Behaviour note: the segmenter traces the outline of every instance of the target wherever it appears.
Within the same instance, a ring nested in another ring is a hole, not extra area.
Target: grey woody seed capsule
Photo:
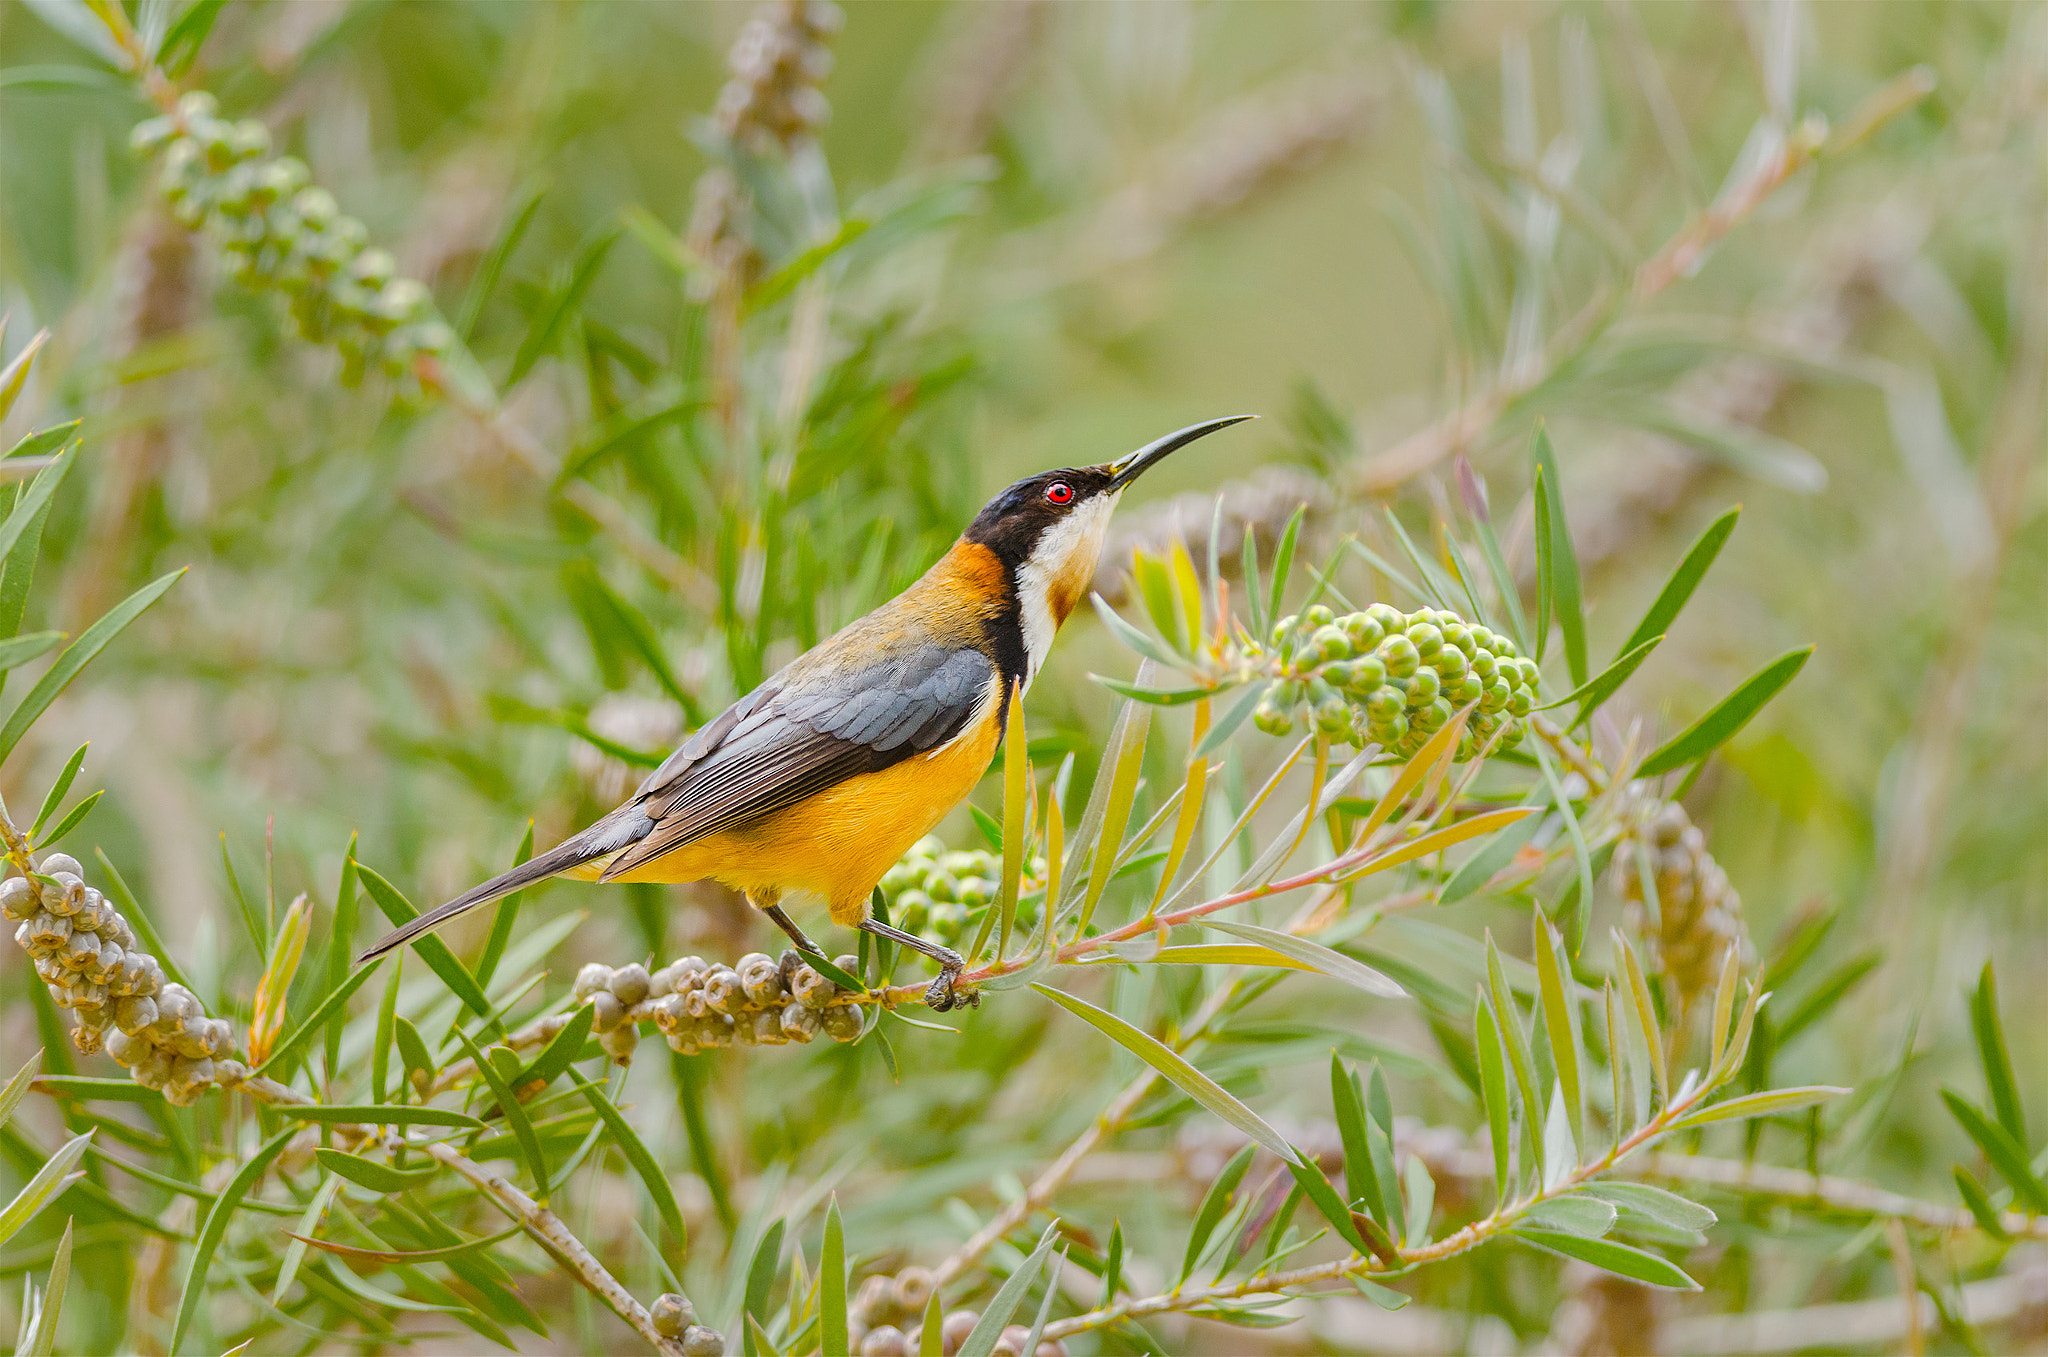
[[[585,965],[578,972],[572,990],[573,997],[579,1002],[586,1001],[599,991],[608,987],[611,977],[611,969],[599,963],[593,962]]]
[[[725,1347],[724,1336],[715,1330],[701,1325],[692,1325],[684,1330],[681,1341],[684,1357],[722,1357]]]
[[[784,1035],[788,1040],[801,1044],[807,1044],[822,1031],[822,1022],[816,1011],[800,1003],[790,1003],[779,1010],[781,1027]]]
[[[790,1039],[784,1030],[782,1022],[782,1010],[778,1008],[767,1008],[753,1015],[753,1026],[756,1044],[765,1045],[786,1045]]]
[[[714,967],[707,973],[703,987],[706,1005],[717,1011],[729,1015],[738,1012],[744,999],[740,978],[732,968],[721,965]]]
[[[838,995],[838,987],[819,972],[807,965],[796,968],[791,980],[791,990],[798,1004],[807,1009],[822,1010],[828,1007]]]
[[[941,1335],[943,1351],[950,1357],[958,1352],[979,1322],[979,1312],[968,1310],[956,1310],[946,1314],[941,1321]]]
[[[672,1034],[682,1030],[690,1020],[686,1007],[686,996],[671,993],[659,1000],[654,1007],[653,1020],[657,1029],[665,1034]]]
[[[143,1042],[118,1027],[107,1036],[105,1048],[110,1057],[123,1067],[132,1069],[150,1048]]]
[[[820,1015],[821,1029],[835,1041],[844,1043],[856,1040],[863,1030],[863,1022],[856,1008],[849,1005],[840,1005],[824,1010]]]
[[[742,988],[748,999],[757,1004],[769,1005],[779,1003],[785,995],[777,963],[763,954],[755,953],[742,958],[737,968]]]
[[[852,1308],[854,1314],[870,1325],[887,1318],[893,1313],[892,1277],[877,1274],[865,1279],[856,1293]]]
[[[861,1357],[909,1357],[910,1349],[904,1334],[894,1326],[885,1324],[869,1331],[862,1339],[859,1350]]]
[[[901,1312],[911,1315],[921,1315],[936,1289],[936,1279],[929,1269],[913,1266],[901,1270],[893,1280],[891,1299]]]
[[[69,921],[45,911],[37,915],[24,925],[28,937],[24,945],[38,959],[53,957],[68,941],[72,932]]]
[[[1024,1357],[1024,1345],[1030,1338],[1030,1329],[1025,1325],[1012,1324],[1002,1330],[992,1351],[991,1357]]]
[[[75,857],[64,853],[57,853],[46,856],[42,861],[41,869],[44,874],[54,876],[60,872],[83,879],[83,867]]]
[[[65,965],[73,970],[83,970],[87,964],[96,960],[99,952],[99,941],[96,933],[74,927],[61,952]]]
[[[156,1004],[151,998],[130,996],[117,999],[113,1006],[114,1022],[121,1032],[133,1036],[154,1024],[158,1016]]]
[[[608,990],[601,990],[590,999],[593,1012],[593,1027],[599,1034],[607,1034],[619,1027],[626,1017],[626,1007]]]
[[[78,875],[68,872],[56,873],[47,873],[57,884],[54,890],[46,888],[43,893],[45,909],[61,917],[69,917],[77,912],[84,900],[84,884]]]
[[[677,1293],[665,1293],[657,1298],[649,1310],[650,1321],[657,1332],[665,1337],[679,1337],[695,1322],[695,1309],[687,1299]]]
[[[600,1045],[611,1058],[621,1064],[629,1063],[638,1043],[638,1031],[632,1024],[625,1024],[603,1034],[599,1039]]]
[[[634,962],[613,972],[608,985],[611,994],[622,1006],[631,1007],[646,998],[651,988],[649,975],[642,963]]]
[[[10,920],[22,921],[33,917],[40,909],[40,900],[33,882],[24,877],[11,877],[0,883],[0,913]]]

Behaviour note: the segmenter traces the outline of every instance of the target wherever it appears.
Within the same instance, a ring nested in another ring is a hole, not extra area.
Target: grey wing
[[[701,730],[649,777],[635,797],[648,832],[607,865],[605,877],[616,877],[677,848],[760,815],[795,804],[853,776],[879,771],[945,742],[965,727],[990,690],[994,666],[977,650],[928,644],[900,659],[850,674],[797,676],[781,686],[765,685]]]

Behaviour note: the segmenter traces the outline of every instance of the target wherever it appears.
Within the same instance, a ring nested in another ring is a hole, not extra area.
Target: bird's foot
[[[980,994],[974,990],[961,990],[956,987],[956,982],[965,964],[945,967],[928,987],[925,995],[927,1005],[933,1012],[946,1012],[961,1006],[979,1008]]]

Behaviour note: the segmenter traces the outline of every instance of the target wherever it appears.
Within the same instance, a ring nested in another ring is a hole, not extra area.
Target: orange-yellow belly
[[[782,892],[807,891],[826,898],[834,923],[851,926],[864,916],[872,888],[909,847],[926,834],[972,791],[992,760],[998,728],[993,702],[986,716],[959,737],[929,754],[916,754],[884,771],[857,776],[795,805],[695,841],[614,878],[623,881],[672,882],[714,879],[767,903]]]

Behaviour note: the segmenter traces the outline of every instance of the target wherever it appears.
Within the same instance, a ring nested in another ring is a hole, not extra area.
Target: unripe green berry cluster
[[[222,247],[230,274],[245,286],[282,293],[299,333],[310,342],[333,345],[343,358],[343,382],[354,386],[372,366],[399,380],[411,376],[416,357],[444,353],[454,345],[455,335],[439,316],[424,284],[397,276],[391,254],[370,245],[364,224],[340,212],[332,194],[310,183],[306,165],[293,156],[272,156],[268,130],[257,120],[230,122],[218,117],[213,97],[198,91],[182,97],[176,115],[149,119],[134,129],[130,145],[139,154],[160,156],[158,186],[176,220],[190,229],[207,228]]]
[[[892,924],[946,946],[957,946],[964,937],[971,937],[986,910],[1000,899],[1002,862],[999,854],[981,850],[949,850],[935,836],[919,840],[884,876],[880,884],[890,906]],[[1027,930],[1037,926],[1042,897],[1030,898],[1029,893],[1044,881],[1048,866],[1043,858],[1034,858],[1026,865],[1017,908],[1017,924]]]
[[[735,1046],[805,1044],[821,1035],[847,1043],[861,1035],[862,1019],[858,1008],[843,1001],[848,993],[808,965],[799,964],[787,973],[775,959],[753,952],[730,966],[687,955],[650,973],[640,962],[615,969],[596,962],[584,966],[575,978],[573,997],[594,1009],[593,1029],[606,1053],[620,1064],[628,1064],[639,1040],[637,1023],[652,1022],[673,1050],[683,1054]],[[855,957],[845,955],[834,963],[850,973],[858,966]]]
[[[71,1010],[78,1024],[71,1037],[79,1050],[90,1055],[103,1049],[146,1087],[160,1090],[174,1105],[190,1105],[210,1086],[239,1084],[247,1075],[247,1067],[232,1058],[235,1031],[227,1020],[208,1017],[201,1002],[181,985],[168,980],[158,960],[138,948],[135,933],[112,902],[82,880],[82,864],[67,854],[50,854],[33,877],[10,877],[0,884],[0,914],[18,923],[14,939],[33,958],[36,970],[59,1007]]]
[[[1536,704],[1537,667],[1509,639],[1446,610],[1422,609],[1407,614],[1378,602],[1362,611],[1339,615],[1321,604],[1277,622],[1263,651],[1278,660],[1283,678],[1261,700],[1251,719],[1262,731],[1281,736],[1302,726],[1340,743],[1375,744],[1398,757],[1412,756],[1468,704],[1478,704],[1454,752],[1457,760],[1470,760],[1492,741],[1495,748],[1511,748],[1524,737],[1524,719]]]
[[[865,1279],[849,1307],[849,1338],[859,1357],[916,1357],[924,1312],[937,1286],[936,1278],[928,1268],[911,1266],[893,1275],[872,1275]],[[990,1357],[1067,1357],[1067,1345],[1056,1340],[1042,1340],[1030,1355],[1023,1349],[1031,1331],[1024,1325],[1010,1325],[1001,1332]],[[944,1313],[941,1323],[941,1350],[945,1357],[956,1357],[980,1320],[978,1312],[962,1309]]]
[[[649,1319],[656,1332],[664,1338],[676,1341],[685,1357],[721,1357],[725,1350],[724,1337],[719,1331],[698,1323],[694,1307],[688,1299],[677,1293],[663,1293],[649,1308]]]

